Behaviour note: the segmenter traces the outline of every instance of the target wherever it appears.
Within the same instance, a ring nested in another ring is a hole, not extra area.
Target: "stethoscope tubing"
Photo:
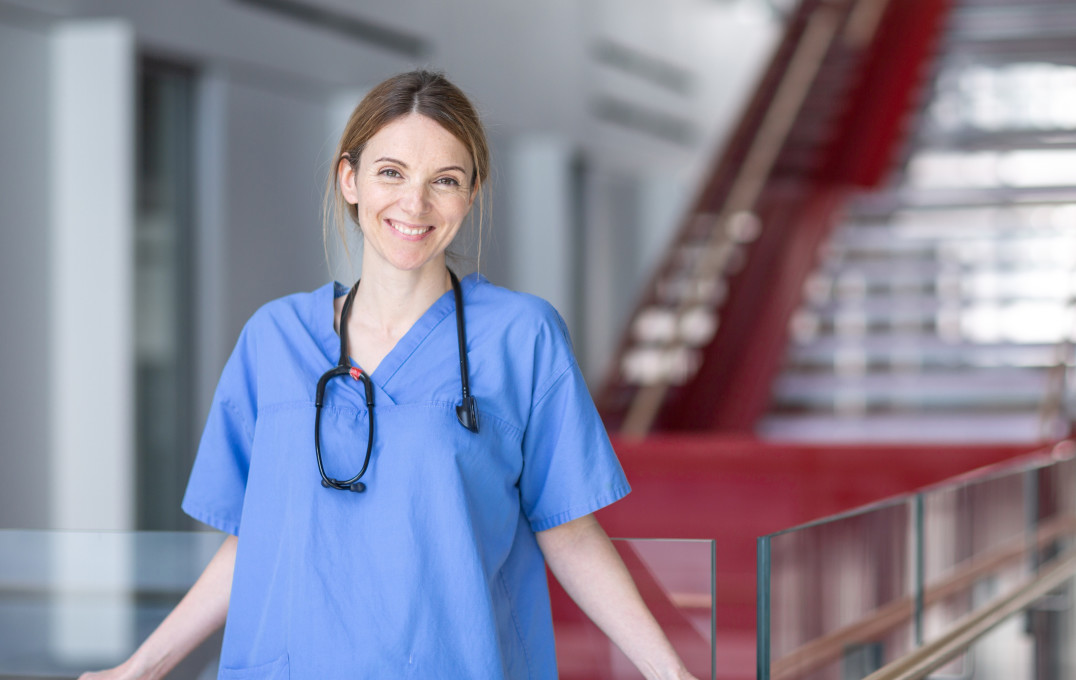
[[[315,431],[314,440],[316,457],[323,487],[360,492],[365,490],[366,485],[360,481],[369,467],[374,439],[374,400],[372,380],[361,368],[351,366],[348,350],[348,337],[347,324],[352,304],[359,285],[357,280],[346,297],[341,311],[340,324],[340,354],[337,365],[322,375],[317,384],[315,396]],[[362,467],[356,475],[346,481],[330,477],[325,473],[320,446],[320,421],[326,386],[330,379],[344,375],[349,375],[363,384],[368,412],[368,441]],[[466,347],[466,337],[461,286],[456,274],[448,269],[454,295],[461,380],[462,403],[456,406],[457,417],[462,426],[475,433],[479,431],[476,401],[470,393],[469,382],[469,369]]]
[[[374,437],[374,424],[372,415],[373,405],[373,391],[371,381],[365,373],[354,370],[347,366],[338,365],[324,374],[319,380],[317,387],[315,401],[315,449],[318,466],[322,479],[322,486],[343,490],[363,491],[366,487],[359,480],[364,476],[370,461]],[[324,470],[323,461],[320,449],[320,420],[324,396],[325,387],[330,379],[345,374],[350,375],[363,383],[369,416],[369,429],[367,448],[362,467],[356,475],[348,480],[344,481],[329,477]],[[351,488],[359,485],[363,488]]]

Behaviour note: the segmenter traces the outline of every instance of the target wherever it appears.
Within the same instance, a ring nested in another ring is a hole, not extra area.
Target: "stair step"
[[[807,309],[820,309],[828,305],[888,304],[897,305],[920,305],[922,300],[943,299],[950,305],[965,307],[987,304],[996,305],[1009,305],[1025,302],[1060,302],[1076,296],[1076,279],[1067,272],[1031,272],[1019,275],[971,274],[964,276],[948,273],[916,281],[910,278],[893,281],[865,278],[855,271],[833,277],[818,272],[809,279],[806,287]]]
[[[833,297],[809,303],[804,308],[823,319],[844,316],[864,317],[868,319],[891,317],[902,319],[934,318],[941,314],[945,315],[982,313],[986,310],[1004,309],[1009,310],[1020,308],[1036,310],[1044,314],[1066,314],[1069,297],[1065,291],[1040,291],[1039,297],[1030,299],[1026,296],[1014,294],[986,296],[986,291],[979,291],[981,297],[977,300],[965,298],[947,299],[925,294],[911,295],[875,294],[862,296],[845,294],[838,288]]]
[[[863,337],[904,334],[910,336],[935,336],[945,341],[989,343],[1005,342],[1038,344],[1059,343],[1070,337],[1074,328],[1073,314],[1064,304],[1057,301],[1029,301],[1011,305],[984,304],[966,307],[952,306],[932,314],[919,310],[894,307],[890,313],[873,315],[862,309],[847,308],[828,314],[816,313],[810,310],[800,310],[792,319],[790,329],[793,342],[805,345],[826,337],[837,337],[853,343]]]
[[[986,240],[944,241],[890,237],[888,241],[865,238],[832,241],[825,249],[826,259],[838,259],[845,263],[856,263],[864,261],[898,261],[919,260],[925,262],[943,262],[968,267],[1070,265],[1076,261],[1076,240],[1069,238],[1009,238],[991,242]]]
[[[912,209],[877,215],[867,213],[846,215],[841,224],[832,234],[835,239],[869,240],[889,234],[890,239],[914,239],[935,241],[1010,238],[1046,238],[1071,237],[1070,225],[1076,210],[1076,204],[1049,204],[1018,207],[1004,207],[994,206],[959,209]]]
[[[949,244],[956,246],[983,247],[999,246],[1006,249],[1010,246],[1028,247],[1043,244],[1076,244],[1076,238],[1061,225],[1055,228],[1036,228],[1026,224],[1017,224],[1010,227],[991,227],[990,223],[959,225],[955,228],[943,229],[921,218],[901,224],[896,218],[884,224],[872,223],[847,223],[833,233],[832,242],[845,247],[859,247],[877,249],[904,244],[932,245]]]
[[[906,370],[944,368],[953,369],[983,367],[1026,367],[1047,368],[1057,362],[1057,345],[1045,343],[1033,344],[1009,343],[981,344],[948,342],[935,336],[907,335],[876,335],[852,341],[831,336],[821,337],[807,345],[792,345],[786,358],[786,370],[801,371],[854,365],[866,370],[877,370],[883,366]]]
[[[856,375],[784,373],[774,384],[773,410],[808,409],[859,412],[912,409],[1014,410],[1019,409],[1037,410],[1050,389],[1048,371],[1040,369],[999,368],[995,369],[970,369],[959,371],[934,371],[927,373],[870,373]]]
[[[894,197],[883,192],[878,198],[860,197],[849,210],[842,224],[835,233],[835,238],[843,238],[846,233],[850,235],[862,229],[877,228],[890,230],[897,237],[938,238],[988,238],[1030,234],[1043,236],[1067,234],[1076,214],[1076,203],[1065,202],[1029,203],[1002,205],[996,203],[971,207],[949,207],[939,208],[903,206],[893,203]]]
[[[1076,187],[1059,186],[1047,187],[1011,187],[926,189],[917,187],[903,186],[884,190],[857,198],[848,215],[861,219],[869,215],[885,217],[900,211],[911,211],[938,212],[946,210],[991,209],[1003,210],[1013,205],[1029,206],[1042,205],[1066,206],[1076,203]]]
[[[934,414],[930,413],[900,414],[880,414],[857,417],[829,416],[770,415],[762,419],[756,431],[761,438],[772,440],[791,440],[799,442],[834,442],[973,443],[1030,443],[1040,441],[1040,419],[1037,413],[1003,413]]]
[[[866,283],[877,282],[884,284],[892,283],[921,285],[935,282],[941,277],[958,281],[965,279],[980,281],[987,277],[1000,283],[1012,281],[1048,281],[1056,285],[1074,286],[1070,268],[1056,264],[1050,265],[1008,262],[988,267],[963,267],[950,263],[941,263],[935,260],[904,258],[908,261],[878,259],[853,263],[826,257],[818,273],[832,279],[842,277],[863,279]]]
[[[892,333],[896,331],[916,331],[922,335],[932,335],[952,341],[968,340],[991,341],[1005,340],[1038,343],[1060,342],[1074,330],[1074,316],[1067,300],[1026,300],[1005,302],[988,300],[973,304],[922,300],[912,303],[879,297],[870,297],[862,300],[838,300],[819,306],[809,306],[800,310],[792,321],[792,336],[798,344],[808,344],[820,337],[834,336],[848,338]]]

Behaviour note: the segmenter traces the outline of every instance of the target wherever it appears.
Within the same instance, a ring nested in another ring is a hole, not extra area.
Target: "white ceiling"
[[[0,0],[0,11],[19,11],[55,20],[67,17],[123,17],[134,25],[139,42],[146,51],[209,68],[220,67],[280,81],[309,91],[359,90],[394,72],[418,66],[442,69],[476,99],[494,133],[538,133],[559,136],[583,150],[595,165],[694,176],[709,162],[713,148],[739,112],[779,34],[779,22],[766,0],[553,0],[538,3],[500,0],[456,0],[452,3],[411,0],[384,2],[345,0],[262,0],[323,14],[320,24],[233,0]],[[331,29],[332,16],[381,27],[421,40],[429,49],[423,57],[410,56]],[[688,88],[677,91],[651,76],[654,69],[681,75]],[[599,48],[611,46],[651,70],[597,56]],[[670,127],[683,133],[678,140],[661,133]]]

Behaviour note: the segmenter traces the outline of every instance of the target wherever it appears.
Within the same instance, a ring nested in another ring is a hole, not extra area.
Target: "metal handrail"
[[[849,644],[868,639],[890,631],[912,618],[914,605],[911,595],[894,601],[875,611],[871,615],[805,644],[773,662],[770,677],[774,680],[784,680],[819,668],[840,656]],[[1024,536],[1018,536],[975,559],[946,578],[924,589],[923,605],[934,604],[967,587],[977,580],[1027,555],[1032,548],[1042,548],[1059,539],[1076,535],[1076,517],[1064,515],[1039,526],[1034,543],[1029,544]]]
[[[973,613],[961,621],[946,635],[896,660],[867,676],[864,680],[922,680],[935,670],[962,653],[973,643],[1008,618],[1025,610],[1035,602],[1076,575],[1076,549],[1069,549],[1047,569],[1012,593]]]

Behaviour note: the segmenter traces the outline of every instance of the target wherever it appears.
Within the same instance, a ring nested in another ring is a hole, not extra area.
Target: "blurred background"
[[[781,26],[781,10],[765,0],[644,2],[461,3],[221,0],[186,2],[4,1],[0,2],[0,195],[4,398],[0,426],[6,441],[0,464],[0,526],[30,528],[178,528],[190,526],[177,507],[217,376],[245,320],[261,304],[280,295],[316,288],[330,277],[321,237],[321,196],[330,158],[345,119],[368,87],[397,72],[420,66],[443,70],[477,102],[493,140],[495,168],[480,269],[496,283],[548,297],[568,320],[586,374],[598,381],[635,299],[772,49]],[[341,265],[331,275],[350,282],[357,273]]]
[[[670,558],[642,569],[671,627],[717,678],[753,678],[766,580],[756,578],[755,538],[773,534],[775,595],[791,614],[773,677],[862,677],[882,663],[884,641],[855,639],[859,618],[885,614],[877,599],[906,597],[915,559],[945,553],[944,579],[966,577],[981,535],[1016,545],[1004,558],[1038,564],[1064,552],[1055,539],[1073,534],[1071,463],[1055,474],[1029,452],[1053,450],[1071,435],[1076,297],[1076,5],[1069,0],[566,0],[538,3],[307,0],[0,0],[0,434],[0,530],[194,530],[178,507],[217,376],[246,318],[270,298],[358,276],[340,243],[322,244],[320,203],[331,154],[345,119],[367,88],[391,74],[421,66],[443,70],[478,103],[493,144],[494,171],[481,246],[464,234],[465,263],[499,284],[547,297],[568,321],[577,354],[635,491],[599,515],[613,536],[711,541],[655,551]],[[195,573],[209,549],[191,532],[165,550],[141,534],[142,548],[97,546],[123,593],[171,549]],[[792,532],[805,552],[782,552],[781,530],[887,497],[897,517],[847,530],[827,522],[836,544]],[[1059,635],[1012,626],[1016,639],[988,646],[998,655],[1048,669],[1019,677],[1066,677]],[[589,636],[553,587],[562,677],[614,677],[595,667]],[[83,533],[68,546],[35,548],[48,532],[17,534],[0,561],[37,553],[54,573],[84,558]],[[1016,457],[1022,461],[1005,483],[953,481],[943,503],[900,494]],[[665,592],[667,571],[710,579],[710,592]],[[116,614],[114,658],[135,639],[128,612]],[[982,677],[1017,678],[985,652]],[[976,573],[967,589],[992,590],[996,575]],[[1067,603],[1054,611],[1076,627]],[[73,653],[66,669],[95,656]],[[13,580],[14,599],[33,589]],[[814,654],[798,675],[792,662]]]

